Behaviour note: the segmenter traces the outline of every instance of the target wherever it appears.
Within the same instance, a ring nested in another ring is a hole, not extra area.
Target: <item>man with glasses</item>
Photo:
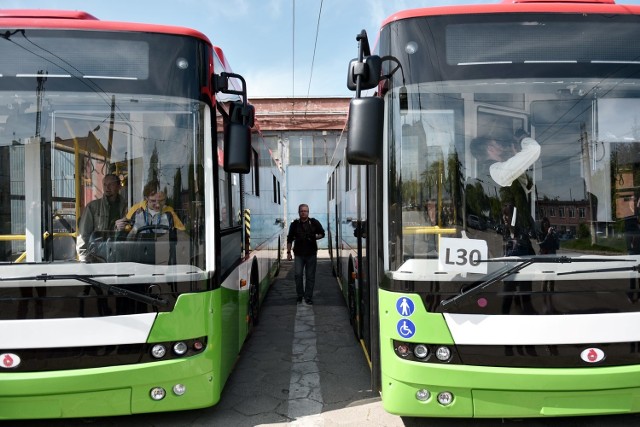
[[[324,229],[318,220],[309,217],[309,206],[305,204],[301,204],[298,209],[299,215],[299,219],[294,220],[290,226],[287,238],[287,259],[292,261],[292,243],[295,256],[294,270],[297,296],[297,302],[301,303],[303,298],[308,305],[313,304],[313,293],[317,261],[317,253],[318,249],[316,241],[323,238],[325,235]]]

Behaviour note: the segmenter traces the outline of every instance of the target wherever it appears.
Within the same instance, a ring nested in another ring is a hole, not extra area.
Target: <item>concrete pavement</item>
[[[330,262],[321,250],[319,256],[313,305],[297,304],[292,262],[283,262],[280,274],[261,307],[260,323],[242,351],[238,364],[228,383],[217,412],[232,410],[244,415],[246,424],[235,425],[258,426],[404,426],[401,418],[386,413],[382,408],[379,397],[370,389],[370,371],[360,345],[356,340],[350,325],[346,305],[331,271]]]

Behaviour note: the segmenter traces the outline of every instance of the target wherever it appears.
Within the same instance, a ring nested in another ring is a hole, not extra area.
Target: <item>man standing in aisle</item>
[[[324,229],[318,220],[309,217],[309,206],[302,203],[299,207],[299,219],[294,220],[290,226],[287,238],[287,259],[292,260],[291,248],[293,243],[293,249],[295,256],[294,270],[297,295],[297,302],[300,303],[304,299],[307,304],[312,305],[313,293],[317,261],[317,240],[322,239],[325,235]],[[303,281],[303,273],[306,280]]]

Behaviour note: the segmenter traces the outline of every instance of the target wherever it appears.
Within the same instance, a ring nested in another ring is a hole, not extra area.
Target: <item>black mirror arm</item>
[[[371,56],[370,48],[368,40],[368,35],[364,29],[356,36],[356,40],[359,44],[358,63],[359,66],[357,70],[354,70],[356,77],[356,84],[355,97],[360,99],[361,95],[361,81],[363,74],[366,70],[363,64],[363,60],[365,56]]]

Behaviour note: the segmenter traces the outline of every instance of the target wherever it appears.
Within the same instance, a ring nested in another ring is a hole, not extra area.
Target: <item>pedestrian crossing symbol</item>
[[[397,299],[396,306],[397,312],[404,317],[408,317],[412,315],[414,311],[415,306],[412,300],[405,296],[403,296]]]

